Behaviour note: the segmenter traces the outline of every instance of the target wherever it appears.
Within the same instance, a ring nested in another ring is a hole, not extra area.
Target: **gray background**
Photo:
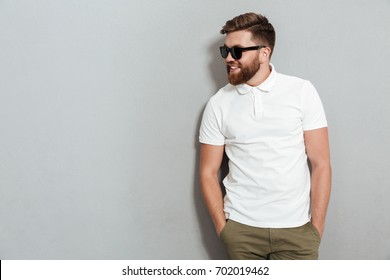
[[[389,177],[390,155],[389,109],[390,0],[286,1],[188,0],[184,1],[66,0],[0,0],[0,259],[220,259],[226,258],[201,199],[198,177],[199,146],[197,139],[201,115],[208,98],[226,83],[224,64],[216,49],[224,40],[219,31],[225,21],[243,12],[254,11],[265,14],[277,29],[277,42],[272,61],[279,72],[311,80],[322,97],[329,121],[333,171],[333,190],[321,252],[321,259],[390,259]]]

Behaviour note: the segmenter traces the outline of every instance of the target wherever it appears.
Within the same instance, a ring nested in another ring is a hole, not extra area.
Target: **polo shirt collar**
[[[240,94],[246,94],[250,92],[253,88],[257,88],[261,91],[267,92],[271,91],[276,79],[277,73],[274,66],[270,62],[270,65],[271,69],[272,69],[270,74],[264,82],[257,86],[253,87],[247,84],[241,84],[236,86],[237,90]]]

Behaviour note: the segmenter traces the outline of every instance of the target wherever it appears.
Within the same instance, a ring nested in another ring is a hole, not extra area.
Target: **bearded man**
[[[220,48],[221,57],[225,59],[229,83],[210,98],[203,115],[199,138],[201,145],[200,177],[203,196],[217,233],[224,244],[230,259],[318,259],[318,250],[323,233],[331,186],[331,171],[329,151],[327,122],[320,98],[315,88],[309,81],[278,73],[270,61],[275,46],[275,30],[267,18],[260,14],[246,13],[227,21],[220,33],[226,34],[225,43]],[[229,172],[223,182],[227,194],[223,197],[218,175],[224,152],[229,160]]]

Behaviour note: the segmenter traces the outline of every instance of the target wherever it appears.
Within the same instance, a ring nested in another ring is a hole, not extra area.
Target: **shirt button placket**
[[[262,92],[256,88],[253,88],[252,90],[254,105],[255,120],[261,120],[263,117],[263,111]]]

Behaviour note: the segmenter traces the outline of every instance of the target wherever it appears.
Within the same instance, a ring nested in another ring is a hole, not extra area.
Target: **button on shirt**
[[[241,223],[252,226],[261,227],[280,228],[301,226],[310,220],[310,177],[305,150],[303,135],[304,131],[326,127],[327,123],[321,100],[316,90],[310,82],[302,79],[277,73],[271,63],[272,72],[260,86],[252,87],[246,84],[235,86],[228,84],[211,97],[204,111],[199,137],[200,143],[212,145],[224,145],[226,153],[229,159],[229,173],[223,181],[226,191],[224,199],[224,209],[226,217]]]

